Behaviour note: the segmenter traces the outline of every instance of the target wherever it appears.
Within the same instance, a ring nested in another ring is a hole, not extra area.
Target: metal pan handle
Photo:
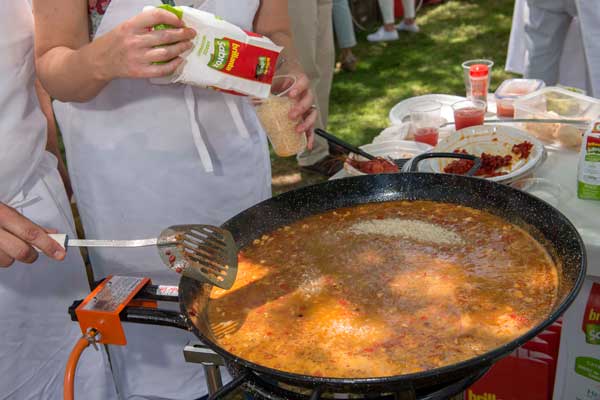
[[[422,161],[426,159],[435,158],[446,158],[465,159],[473,161],[474,163],[473,167],[464,175],[469,176],[474,176],[481,166],[482,162],[480,158],[469,154],[455,153],[447,153],[442,152],[438,153],[424,153],[419,155],[412,159],[409,172],[418,172],[418,164]]]
[[[150,325],[155,325],[172,327],[188,331],[190,330],[190,326],[187,321],[187,318],[182,314],[178,312],[169,310],[140,307],[125,307],[119,316],[121,321],[126,322]]]

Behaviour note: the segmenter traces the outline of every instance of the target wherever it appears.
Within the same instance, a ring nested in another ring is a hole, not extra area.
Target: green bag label
[[[180,8],[174,7],[168,4],[164,4],[157,7],[165,10],[170,12],[174,14],[181,20],[183,16],[183,12]],[[171,25],[167,24],[158,24],[153,27],[154,30],[163,30],[175,28]],[[166,61],[152,62],[156,65],[165,64],[173,60],[170,60]],[[157,47],[162,47],[160,46],[154,46]]]
[[[576,357],[575,364],[575,372],[580,375],[593,380],[600,383],[600,360],[594,358],[588,357]]]
[[[231,49],[231,44],[229,40],[223,39],[214,39],[214,52],[208,64],[212,69],[222,70],[226,67],[230,57]]]
[[[589,344],[600,345],[600,325],[593,324],[589,324],[587,325],[586,326],[586,342]]]
[[[183,10],[177,7],[172,6],[168,4],[164,4],[157,7],[158,8],[163,9],[170,12],[174,14],[180,19],[182,19],[183,15]]]

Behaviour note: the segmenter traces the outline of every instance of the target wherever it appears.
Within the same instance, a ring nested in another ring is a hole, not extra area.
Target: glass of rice
[[[287,157],[295,155],[303,151],[307,145],[307,139],[305,134],[296,132],[297,125],[303,121],[301,117],[295,120],[289,119],[289,113],[296,102],[286,95],[293,88],[296,83],[296,77],[289,75],[274,76],[270,96],[265,99],[255,99],[254,102],[256,107],[257,115],[267,135],[275,153],[280,157]]]

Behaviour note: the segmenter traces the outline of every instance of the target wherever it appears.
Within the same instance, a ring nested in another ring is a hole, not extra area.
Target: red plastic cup
[[[480,100],[464,100],[453,104],[452,107],[454,111],[455,127],[457,131],[461,129],[473,126],[483,125],[485,119],[486,103]]]

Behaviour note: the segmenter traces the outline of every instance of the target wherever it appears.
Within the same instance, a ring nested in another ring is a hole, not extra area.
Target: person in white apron
[[[144,79],[116,79],[109,82],[94,98],[83,103],[55,103],[55,111],[64,139],[73,187],[87,238],[127,239],[157,236],[168,225],[194,223],[219,224],[243,210],[271,196],[270,162],[266,137],[258,121],[253,107],[247,98],[181,85],[155,85]],[[201,365],[185,364],[182,351],[187,342],[195,339],[192,334],[171,328],[129,324],[124,327],[128,342],[126,347],[111,346],[110,353],[120,395],[125,399],[195,399],[207,393]],[[180,277],[164,267],[154,248],[131,250],[106,249],[91,252],[91,261],[97,278],[112,274],[150,277],[154,283],[177,284]],[[280,0],[204,0],[197,6],[249,31],[270,12],[269,18],[276,18],[284,29],[287,18],[287,5]],[[147,5],[161,5],[159,0],[112,0],[106,9],[93,42],[79,50],[80,55],[110,38]],[[306,76],[299,79],[301,112],[307,117],[299,129],[304,131],[315,122],[316,114],[311,108],[313,99]],[[69,102],[65,88],[70,82],[56,83],[44,65],[44,54],[38,54],[41,80],[51,94]],[[45,0],[36,4],[36,25],[43,24],[49,13],[62,13],[66,0],[55,1],[50,7]],[[285,5],[285,14],[280,17],[268,9]],[[41,29],[40,37],[52,34],[53,29]],[[60,42],[51,51],[60,51]],[[177,21],[162,21],[174,25]],[[78,57],[77,51],[68,56]],[[294,53],[288,48],[288,57]]]
[[[581,29],[585,53],[586,64],[588,68],[588,93],[595,97],[600,99],[600,7],[600,3],[596,0],[576,0],[576,4],[581,25]]]
[[[577,0],[573,1],[555,0],[544,1],[532,0],[533,14],[527,0],[517,0],[515,4],[506,63],[507,71],[545,80],[548,85],[560,84],[581,89],[594,96],[600,97],[600,42],[592,38],[599,36],[597,31],[600,24],[600,8],[595,0]],[[528,47],[536,48],[533,57],[529,56]],[[526,35],[526,24],[528,31]]]
[[[67,312],[74,299],[84,297],[89,290],[83,261],[79,252],[69,252],[66,256],[58,244],[48,237],[42,227],[74,236],[73,220],[63,184],[57,169],[57,159],[45,150],[47,122],[39,107],[34,87],[35,75],[33,52],[33,17],[28,0],[4,2],[0,18],[0,105],[3,114],[0,120],[0,243],[0,266],[9,268],[0,268],[0,400],[61,400],[63,396],[63,376],[69,353],[82,334],[77,325],[72,323]],[[88,351],[83,357],[77,371],[76,394],[81,398],[101,400],[116,399],[115,387],[103,352]],[[38,256],[33,246],[46,252]]]

